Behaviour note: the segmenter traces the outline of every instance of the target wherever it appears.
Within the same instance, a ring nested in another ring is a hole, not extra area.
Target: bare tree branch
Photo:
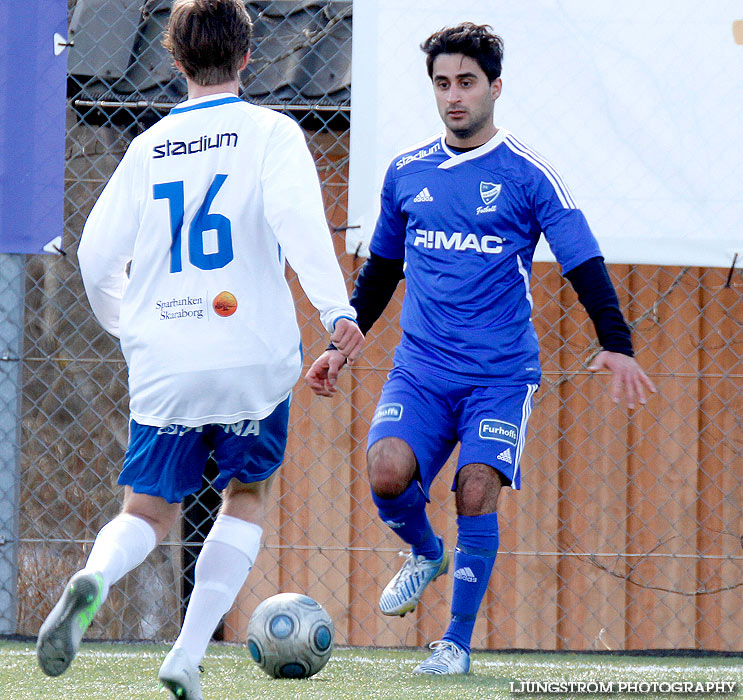
[[[333,27],[347,17],[351,15],[352,7],[350,6],[333,16],[329,16],[329,6],[326,5],[323,12],[329,20],[327,24],[321,29],[314,32],[307,30],[303,32],[304,40],[289,48],[281,54],[270,59],[258,58],[251,60],[252,73],[251,78],[255,78],[263,71],[270,66],[276,64],[300,51],[310,48],[316,44],[325,37],[329,35]]]
[[[653,548],[643,554],[637,556],[637,561],[624,573],[600,562],[594,553],[583,556],[571,546],[571,551],[580,560],[588,563],[611,576],[641,588],[688,597],[696,597],[706,595],[714,595],[743,587],[743,580],[726,586],[721,586],[714,588],[707,588],[703,586],[695,590],[685,590],[654,585],[640,581],[634,575],[638,567],[647,561],[650,556],[663,547],[681,536],[675,535],[658,542]],[[743,550],[743,535],[726,530],[716,530],[709,528],[703,528],[715,533],[736,538],[738,546]]]
[[[636,330],[640,323],[649,318],[657,316],[657,308],[671,293],[682,281],[683,277],[687,274],[690,268],[687,266],[682,269],[670,285],[659,297],[654,303],[652,307],[646,311],[636,319],[627,323],[632,331]],[[558,388],[585,371],[585,367],[591,364],[591,363],[602,350],[597,338],[588,345],[589,356],[584,363],[583,368],[569,373],[562,374],[559,378],[552,380],[547,377],[548,391]]]

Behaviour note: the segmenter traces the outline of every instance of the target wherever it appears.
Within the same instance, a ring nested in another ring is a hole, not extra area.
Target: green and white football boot
[[[78,651],[82,637],[92,621],[102,602],[103,580],[101,574],[77,572],[69,581],[60,599],[42,625],[39,632],[36,649],[38,661],[43,672],[49,676],[59,676],[68,668]]]
[[[163,687],[170,691],[174,700],[203,700],[199,674],[202,667],[193,667],[184,651],[179,648],[173,648],[168,654],[162,664],[158,674],[159,679]]]

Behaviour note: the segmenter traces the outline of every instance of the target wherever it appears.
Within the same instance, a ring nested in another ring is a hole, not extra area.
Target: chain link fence
[[[659,387],[646,408],[629,412],[610,403],[607,376],[593,376],[585,369],[598,350],[589,320],[555,266],[540,262],[533,273],[535,323],[542,342],[544,381],[536,398],[523,463],[523,490],[503,493],[501,504],[501,550],[473,640],[475,648],[743,650],[743,625],[743,436],[743,279],[727,270],[614,265],[610,271],[633,331],[638,358]],[[117,344],[92,318],[77,269],[76,248],[85,218],[133,136],[162,116],[186,93],[158,42],[171,4],[164,0],[70,0],[70,41],[66,152],[65,255],[28,257],[25,267],[25,315],[4,306],[0,323],[19,334],[19,357],[3,357],[0,371],[22,373],[22,427],[1,424],[5,464],[12,464],[20,445],[20,479],[0,482],[0,497],[21,507],[2,517],[18,518],[20,537],[15,554],[0,545],[0,595],[13,595],[16,582],[3,577],[10,556],[18,556],[16,632],[34,636],[71,574],[82,566],[98,529],[117,513],[123,492],[116,481],[127,442],[126,369]],[[416,613],[401,620],[383,618],[376,609],[379,592],[401,564],[400,543],[377,519],[365,477],[365,437],[399,334],[400,289],[369,337],[365,358],[340,378],[340,397],[317,399],[300,381],[292,404],[290,440],[265,529],[264,545],[247,583],[216,636],[241,643],[251,612],[260,600],[279,591],[304,591],[325,605],[335,622],[339,645],[417,646],[439,637],[447,623],[451,578],[441,578],[428,589]],[[351,2],[300,0],[245,3],[257,24],[244,98],[290,113],[304,128],[320,174],[328,217],[349,288],[362,261],[344,253],[349,141]],[[206,473],[203,491],[185,503],[182,521],[142,566],[119,582],[89,630],[89,636],[110,639],[172,640],[177,634],[191,587],[193,563],[220,502]],[[431,520],[451,549],[456,539],[453,496],[448,490],[453,459],[432,491]],[[308,364],[324,350],[327,337],[289,270]],[[22,283],[24,270],[0,269],[0,292]]]

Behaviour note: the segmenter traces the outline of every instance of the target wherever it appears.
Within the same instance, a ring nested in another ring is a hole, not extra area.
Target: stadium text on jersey
[[[197,139],[190,141],[172,141],[168,140],[164,143],[153,147],[153,159],[158,159],[170,156],[185,155],[197,153],[226,146],[231,146],[236,147],[238,142],[238,134],[233,132],[218,134],[213,137],[204,135]]]
[[[400,169],[404,166],[410,163],[423,158],[436,152],[441,148],[440,142],[437,142],[427,149],[423,149],[413,154],[405,156],[396,161],[396,169]]]

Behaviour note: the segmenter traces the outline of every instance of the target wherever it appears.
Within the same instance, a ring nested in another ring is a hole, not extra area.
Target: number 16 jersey
[[[355,318],[327,228],[316,169],[299,126],[292,119],[225,93],[186,101],[133,141],[95,205],[85,225],[78,253],[83,280],[92,309],[104,329],[119,337],[129,372],[130,413],[137,423],[160,426],[174,423],[189,426],[264,418],[289,394],[301,371],[300,337],[292,297],[284,276],[285,258],[297,273],[301,285],[329,332],[340,317]]]

